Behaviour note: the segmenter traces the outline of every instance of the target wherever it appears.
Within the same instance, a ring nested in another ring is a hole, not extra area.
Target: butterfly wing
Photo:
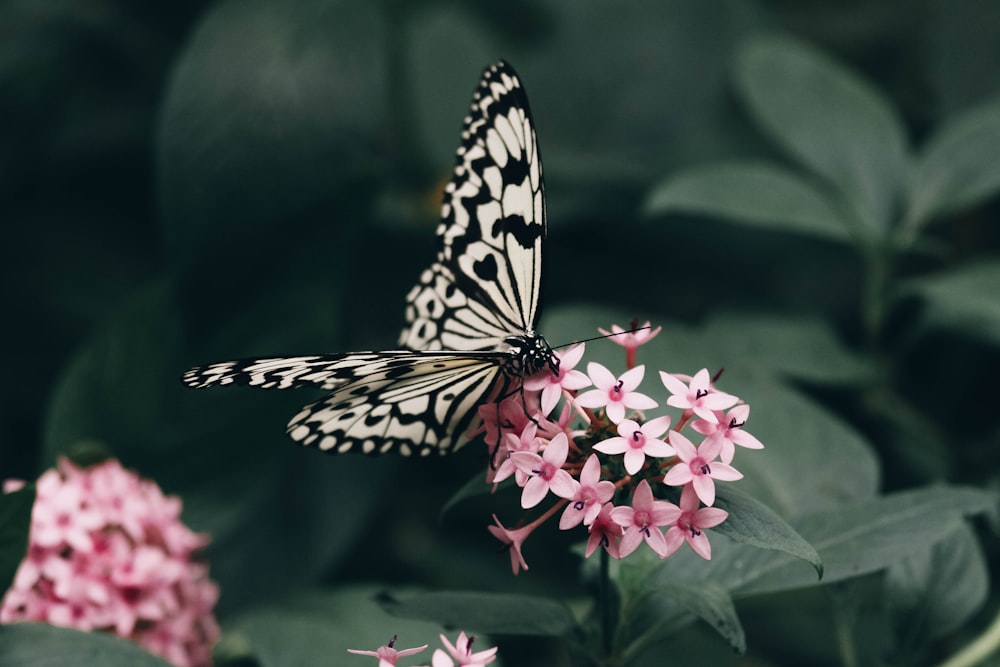
[[[385,351],[293,357],[257,359],[218,363],[191,369],[182,377],[186,385],[197,388],[235,384],[268,389],[279,389],[314,386],[334,391],[328,397],[305,408],[288,423],[288,432],[295,441],[335,453],[354,451],[373,454],[396,450],[405,455],[452,452],[470,439],[469,429],[476,415],[476,407],[506,387],[507,379],[498,370],[504,355],[487,352],[447,352]]]
[[[407,296],[407,323],[399,343],[409,349],[494,350],[507,336],[535,330],[542,271],[542,251],[547,229],[542,168],[527,98],[517,74],[503,61],[485,70],[465,121],[453,176],[445,191],[441,222],[437,232],[443,243],[436,262],[421,275],[420,282]]]
[[[217,363],[188,370],[182,379],[191,388],[233,384],[280,389],[315,385],[334,393],[304,409],[289,422],[288,432],[295,441],[331,452],[359,451],[378,454],[392,449],[404,454],[454,451],[470,439],[470,429],[477,416],[476,406],[504,394],[510,386],[510,368],[523,366],[504,342],[508,337],[535,334],[546,223],[541,165],[528,103],[519,79],[510,66],[502,62],[485,70],[465,122],[453,177],[446,189],[439,232],[443,244],[436,260],[407,298],[407,325],[400,342],[407,350],[272,358]]]

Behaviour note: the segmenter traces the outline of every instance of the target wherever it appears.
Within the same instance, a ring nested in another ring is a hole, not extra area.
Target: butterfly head
[[[559,359],[547,342],[542,336],[530,331],[523,335],[511,336],[507,337],[504,342],[509,346],[510,362],[504,367],[504,371],[511,377],[523,377],[532,375],[547,368],[556,376],[559,372]]]

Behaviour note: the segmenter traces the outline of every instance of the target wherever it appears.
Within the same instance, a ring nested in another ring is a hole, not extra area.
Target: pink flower
[[[633,496],[632,507],[617,507],[612,510],[611,519],[624,528],[624,535],[620,547],[620,556],[625,557],[635,550],[643,540],[663,559],[670,553],[664,535],[657,527],[673,524],[682,511],[676,506],[665,501],[654,500],[651,488],[646,480],[642,480],[636,487]]]
[[[497,647],[475,653],[471,653],[471,645],[475,638],[466,636],[463,630],[457,639],[455,645],[451,644],[444,634],[439,636],[447,652],[437,649],[434,654],[432,663],[433,667],[456,667],[452,659],[457,660],[458,667],[484,667],[496,660]]]
[[[739,401],[738,397],[722,392],[713,390],[707,369],[702,369],[690,380],[690,384],[686,385],[679,377],[660,371],[661,380],[667,389],[672,394],[667,401],[668,405],[686,410],[690,410],[702,418],[710,421],[716,419],[714,410],[724,410],[733,406]]]
[[[192,532],[180,521],[181,501],[163,495],[155,483],[144,481],[112,459],[90,468],[78,468],[66,459],[60,459],[57,469],[45,472],[37,481],[37,497],[33,508],[28,552],[0,606],[0,622],[37,621],[81,629],[109,631],[132,640],[180,667],[210,665],[211,647],[220,633],[212,614],[219,589],[209,578],[207,568],[193,560],[194,554],[208,539]]]
[[[588,374],[597,388],[584,393],[575,399],[578,405],[588,408],[596,408],[605,407],[608,418],[614,423],[620,422],[625,417],[625,409],[649,409],[657,407],[657,402],[648,396],[635,391],[643,379],[644,366],[640,365],[616,378],[605,366],[591,361],[587,366]]]
[[[719,438],[722,442],[722,448],[719,455],[720,460],[724,463],[731,463],[735,452],[735,444],[750,449],[760,449],[764,448],[763,444],[755,437],[742,429],[749,416],[750,405],[744,404],[735,406],[727,413],[715,410],[715,421],[699,419],[693,422],[691,426],[695,431],[709,437]]]
[[[575,494],[578,484],[562,467],[565,463],[568,453],[568,438],[561,432],[547,444],[541,455],[529,452],[516,452],[511,454],[511,459],[516,467],[530,476],[524,486],[521,503],[524,510],[537,506],[549,491],[562,498],[571,498]]]
[[[621,558],[620,551],[620,545],[623,533],[623,528],[612,519],[612,512],[615,508],[611,502],[607,502],[602,506],[598,515],[594,521],[589,527],[589,536],[584,557],[590,557],[599,545],[603,546],[611,557],[617,559]]]
[[[641,426],[635,421],[627,419],[620,422],[618,426],[619,436],[607,439],[595,445],[595,450],[611,455],[624,454],[624,464],[627,472],[632,475],[639,471],[647,457],[660,458],[674,456],[674,449],[660,438],[669,428],[671,419],[668,415],[648,421]]]
[[[597,329],[603,335],[608,336],[611,341],[626,348],[627,367],[631,368],[635,366],[636,351],[639,346],[652,340],[661,331],[662,327],[651,328],[651,324],[648,320],[640,327],[634,319],[629,328],[633,330],[628,332],[617,324],[613,324],[610,332],[602,328]]]
[[[399,658],[416,654],[421,652],[427,648],[428,644],[418,647],[399,650],[394,649],[393,647],[397,637],[394,635],[387,645],[381,646],[375,651],[370,651],[351,649],[347,649],[347,652],[352,654],[376,657],[379,659],[379,667],[391,667],[395,666]]]
[[[583,373],[573,369],[583,356],[585,345],[581,343],[571,348],[561,355],[557,353],[559,360],[559,374],[553,374],[548,368],[524,380],[523,386],[526,391],[541,391],[540,404],[542,414],[549,415],[555,407],[563,391],[574,391],[590,385],[592,381]]]
[[[744,475],[729,465],[714,460],[723,446],[719,438],[707,438],[696,448],[686,437],[675,431],[670,431],[669,440],[681,462],[670,469],[664,477],[663,483],[670,486],[680,486],[691,483],[699,499],[710,507],[714,503],[715,495],[714,480],[731,481],[741,479]]]
[[[503,445],[505,449],[502,462],[488,481],[492,483],[498,483],[515,473],[518,486],[523,487],[527,481],[528,474],[517,468],[511,454],[518,452],[536,453],[540,448],[543,442],[542,438],[537,437],[537,425],[529,421],[520,432],[506,432],[503,436]]]
[[[699,500],[692,486],[685,486],[681,492],[680,505],[681,514],[667,532],[665,536],[670,553],[674,553],[685,540],[698,555],[707,560],[711,560],[711,546],[703,530],[719,525],[728,517],[728,512],[719,508],[707,507],[699,509]]]
[[[591,455],[587,460],[580,474],[578,487],[569,504],[564,511],[560,519],[559,526],[560,530],[566,530],[580,524],[589,525],[597,518],[603,504],[610,501],[615,491],[613,482],[600,480],[601,470],[600,461],[596,455]]]
[[[517,575],[522,568],[525,570],[529,569],[527,564],[521,552],[523,543],[537,525],[533,523],[518,529],[508,529],[503,526],[495,514],[492,516],[497,526],[489,526],[488,529],[491,534],[502,542],[510,550],[513,574]]]

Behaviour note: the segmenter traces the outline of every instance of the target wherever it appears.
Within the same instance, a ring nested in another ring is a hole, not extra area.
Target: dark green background
[[[792,36],[791,53],[816,51],[881,95],[914,155],[948,123],[1000,94],[1000,3],[974,0],[860,1],[473,2],[316,0],[203,2],[9,1],[0,3],[0,314],[5,366],[0,385],[0,474],[33,479],[63,451],[84,459],[110,454],[184,498],[186,520],[214,537],[207,555],[224,590],[219,613],[225,629],[263,626],[290,589],[360,582],[578,594],[567,535],[541,537],[527,549],[531,572],[513,579],[485,529],[491,511],[514,513],[512,495],[465,504],[438,523],[440,505],[484,465],[477,445],[450,459],[411,461],[327,457],[295,447],[283,432],[287,419],[316,394],[185,391],[177,378],[190,365],[234,357],[394,347],[402,321],[404,295],[433,256],[440,189],[448,178],[466,105],[482,67],[502,57],[515,65],[529,93],[545,167],[550,227],[543,331],[554,345],[592,336],[596,327],[645,317],[666,325],[646,363],[682,374],[726,365],[735,391],[754,406],[751,433],[782,439],[837,437],[817,451],[852,460],[858,479],[828,476],[836,492],[810,505],[806,492],[782,508],[781,484],[807,487],[794,464],[768,483],[748,481],[748,490],[786,517],[874,494],[944,482],[996,486],[1000,430],[995,424],[1000,317],[996,300],[999,205],[989,160],[973,164],[967,178],[987,173],[981,193],[951,200],[888,269],[889,307],[873,327],[865,312],[866,272],[892,243],[844,243],[845,235],[748,222],[737,196],[732,216],[702,205],[651,204],[672,177],[723,160],[765,161],[830,195],[837,189],[777,137],[752,91],[771,101],[798,94],[779,74],[754,72],[750,40]],[[767,621],[790,603],[759,600],[748,642],[762,660],[793,660],[832,640],[818,621],[791,641]],[[803,104],[794,119],[820,138],[835,130]],[[911,168],[874,162],[871,181],[905,182]],[[952,641],[971,637],[984,621],[971,610]],[[594,343],[592,357],[623,365],[610,344]],[[797,400],[823,406],[822,426]],[[887,220],[899,220],[906,206],[897,199]],[[944,649],[917,642],[924,658]],[[373,628],[374,642],[397,630]]]

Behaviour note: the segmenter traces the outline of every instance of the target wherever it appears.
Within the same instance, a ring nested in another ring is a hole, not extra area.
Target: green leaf
[[[35,496],[35,485],[28,485],[14,492],[0,494],[0,595],[10,587],[20,564],[27,552],[32,512]]]
[[[261,667],[312,667],[316,665],[348,664],[347,649],[374,650],[387,643],[394,634],[398,637],[395,648],[400,649],[436,643],[439,634],[445,632],[444,627],[425,620],[401,619],[387,614],[375,601],[376,589],[369,587],[352,587],[333,591],[313,592],[297,592],[269,605],[255,607],[243,612],[227,624],[222,642],[216,650],[218,656],[252,656]],[[429,663],[429,652],[413,658],[416,662]]]
[[[664,601],[668,602],[667,620],[663,623],[654,623],[652,627],[644,630],[628,647],[626,655],[641,653],[646,646],[662,640],[663,636],[676,630],[674,615],[677,607],[703,620],[723,637],[734,651],[743,654],[746,650],[746,641],[744,632],[730,595],[723,587],[713,582],[689,582],[671,581],[652,584],[646,591],[654,608],[653,612],[646,606],[639,606],[639,612],[656,614],[655,608],[658,602]],[[630,623],[630,619],[626,619],[626,624]]]
[[[736,69],[737,89],[763,130],[786,152],[837,187],[850,204],[855,216],[871,229],[884,231],[889,228],[897,200],[900,196],[907,167],[907,157],[904,130],[896,112],[880,92],[838,63],[813,48],[790,38],[764,37],[749,42],[738,54]]]
[[[813,547],[787,523],[764,504],[740,492],[730,485],[718,485],[715,506],[730,512],[728,518],[713,530],[732,539],[755,547],[783,552],[808,562],[815,568],[819,579],[823,576],[823,565],[819,555]]]
[[[169,663],[147,652],[133,643],[108,634],[97,632],[87,632],[33,623],[19,623],[0,626],[0,663],[6,667],[60,667],[66,665],[81,667],[170,667]]]
[[[897,644],[916,650],[923,648],[933,639],[944,636],[962,626],[985,602],[989,588],[989,576],[983,552],[975,535],[966,522],[956,521],[954,529],[934,544],[906,555],[888,569],[886,580],[886,595],[897,639]]]
[[[977,107],[950,121],[931,138],[917,160],[910,186],[909,204],[904,223],[910,227],[921,227],[932,220],[974,205],[1000,192],[1000,162],[996,159],[1000,151],[1000,100],[995,100]]]
[[[771,315],[760,313],[728,313],[715,314],[705,325],[705,334],[732,358],[798,379],[827,384],[856,384],[868,379],[871,371],[860,358],[840,343],[831,327],[819,318],[810,316]]]
[[[494,634],[549,636],[565,636],[577,627],[571,611],[564,604],[545,598],[513,594],[474,592],[436,592],[403,596],[387,595],[382,598],[382,606],[393,615],[410,618],[431,619],[446,626]]]
[[[721,218],[732,222],[775,231],[796,233],[844,242],[850,240],[850,220],[845,218],[818,188],[785,169],[763,163],[721,163],[690,169],[673,175],[653,190],[646,205],[646,214],[685,213]]]
[[[1000,301],[997,297],[1000,292],[1000,261],[983,261],[977,263],[964,265],[949,272],[924,277],[907,282],[900,291],[901,296],[916,295],[925,301],[926,306],[922,314],[924,326],[931,328],[944,328],[994,344],[1000,344]]]
[[[805,517],[795,523],[799,533],[817,549],[824,563],[824,583],[832,583],[884,569],[948,536],[961,517],[996,511],[998,499],[996,494],[968,487],[935,487],[897,493],[851,506]],[[811,586],[817,583],[804,569],[786,559],[777,559],[736,587],[741,594],[759,593]],[[754,563],[748,563],[748,569],[754,569]]]

